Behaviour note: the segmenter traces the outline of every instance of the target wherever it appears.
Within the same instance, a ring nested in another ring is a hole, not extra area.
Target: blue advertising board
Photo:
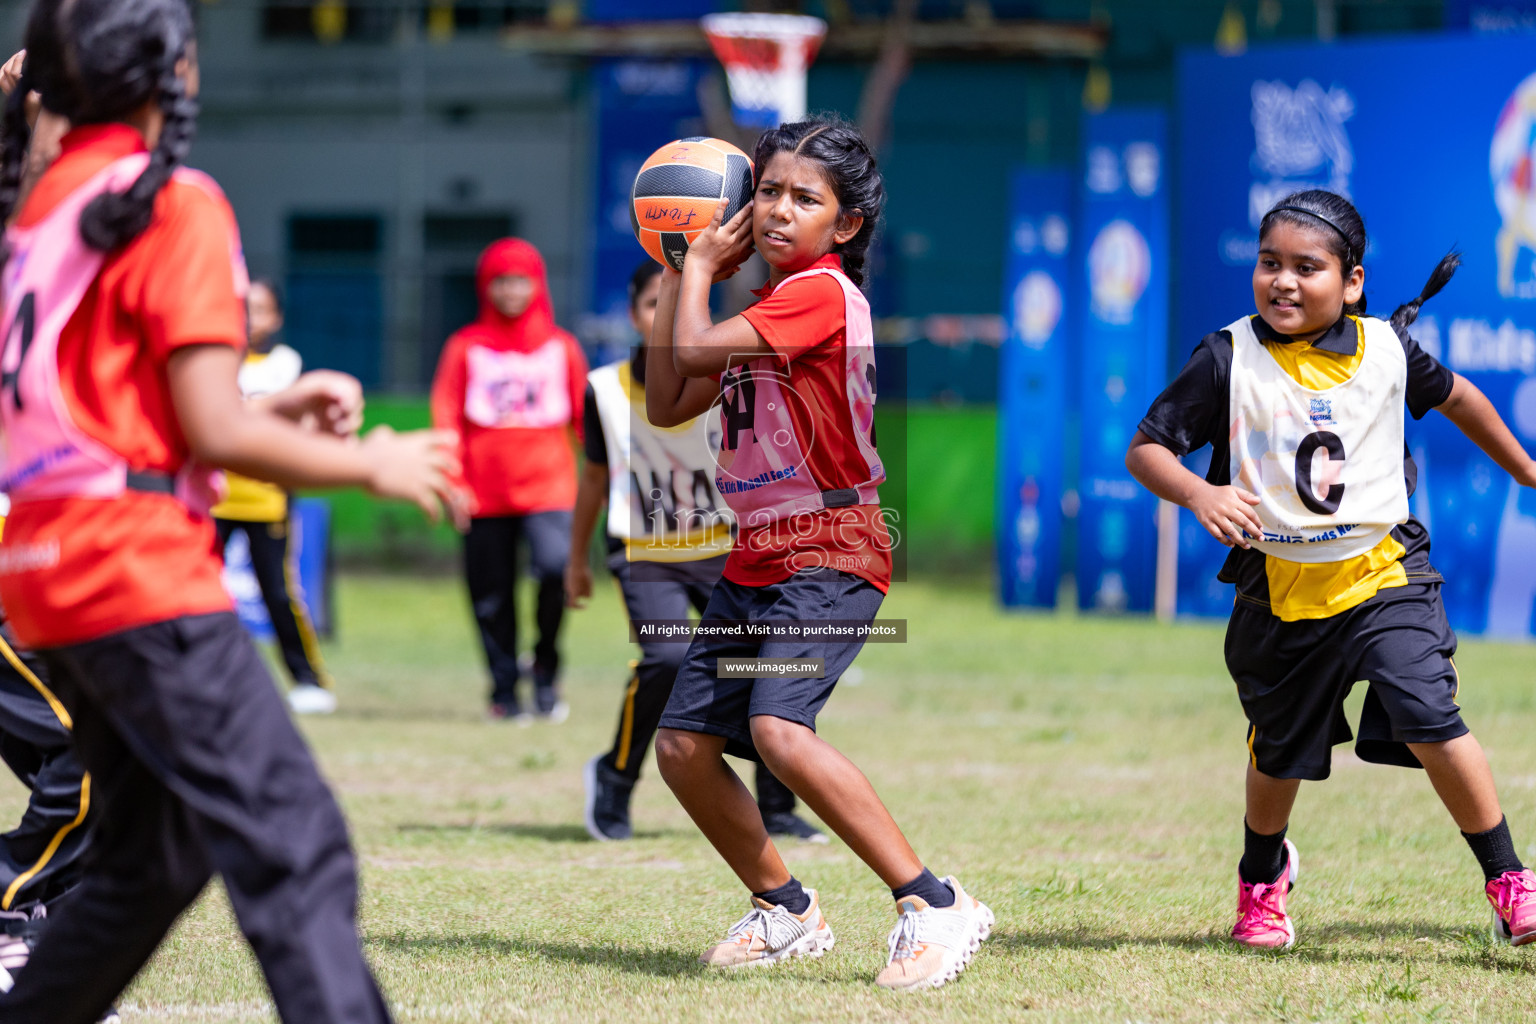
[[[999,390],[996,545],[1002,604],[1009,606],[1054,607],[1061,574],[1062,500],[1068,399],[1068,349],[1074,334],[1069,309],[1074,179],[1070,171],[1017,171],[1011,179],[1011,216],[1003,302],[1007,333],[1000,355]]]
[[[1259,219],[1273,203],[1293,190],[1319,186],[1346,194],[1359,206],[1372,239],[1365,261],[1369,311],[1382,316],[1417,293],[1439,257],[1454,246],[1464,253],[1464,266],[1444,292],[1428,304],[1412,332],[1422,346],[1483,390],[1526,447],[1536,449],[1536,50],[1520,36],[1465,35],[1392,41],[1256,48],[1237,58],[1190,52],[1179,60],[1179,110],[1181,118],[1178,349],[1187,355],[1203,335],[1253,310],[1251,279]],[[1438,413],[1407,423],[1407,443],[1420,468],[1412,509],[1432,530],[1434,562],[1447,579],[1443,592],[1452,623],[1459,629],[1503,636],[1530,636],[1536,621],[1536,495],[1520,488]],[[1226,614],[1231,600],[1213,601],[1207,581],[1226,551],[1212,541],[1180,548],[1180,611]]]
[[[334,624],[331,605],[329,544],[330,540],[330,505],[322,498],[295,498],[290,501],[289,538],[290,583],[298,590],[290,596],[304,604],[317,634],[332,636]],[[225,548],[225,564],[222,575],[225,588],[233,599],[238,617],[252,635],[264,640],[273,639],[271,621],[251,566],[248,542],[244,532],[236,531]]]
[[[1445,0],[1444,22],[1447,29],[1467,29],[1487,33],[1536,32],[1536,0]]]
[[[627,282],[638,264],[646,258],[633,233],[630,210],[632,186],[642,164],[659,147],[672,140],[703,132],[697,88],[708,67],[703,60],[658,60],[608,59],[596,61],[592,71],[595,101],[595,195],[589,253],[593,294],[587,307],[595,315],[581,326],[582,341],[604,345],[593,364],[620,357],[633,340],[628,315]]]
[[[1085,120],[1079,220],[1080,302],[1084,318],[1077,356],[1081,425],[1077,564],[1076,574],[1080,607],[1110,611],[1149,611],[1153,606],[1156,558],[1156,499],[1135,482],[1124,466],[1124,455],[1140,419],[1165,380],[1167,358],[1168,204],[1166,117],[1159,110],[1121,109],[1090,116]]]

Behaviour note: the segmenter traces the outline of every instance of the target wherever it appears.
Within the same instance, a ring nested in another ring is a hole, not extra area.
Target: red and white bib
[[[59,338],[103,264],[106,254],[84,244],[77,227],[87,203],[107,191],[122,191],[137,178],[147,164],[148,154],[137,153],[115,161],[73,192],[36,225],[7,230],[10,254],[2,282],[5,337],[0,353],[0,487],[14,503],[69,497],[112,499],[129,489],[130,468],[124,457],[84,433],[72,420],[60,385],[58,361]],[[190,461],[165,487],[197,513],[205,514],[218,499],[222,475]],[[246,281],[244,266],[236,267],[236,283]],[[197,172],[177,169],[177,176],[197,176]]]
[[[797,514],[847,506],[879,504],[878,486],[887,477],[874,444],[875,369],[873,332],[868,301],[841,270],[820,266],[788,277],[778,286],[816,274],[828,274],[841,286],[845,300],[844,399],[848,402],[855,442],[868,475],[854,487],[827,491],[808,472],[807,455],[817,443],[847,443],[847,439],[824,439],[797,436],[795,422],[813,423],[811,415],[792,416],[793,405],[809,401],[795,390],[789,368],[770,355],[729,370],[722,378],[720,404],[723,435],[715,484],[744,529],[754,529]]]

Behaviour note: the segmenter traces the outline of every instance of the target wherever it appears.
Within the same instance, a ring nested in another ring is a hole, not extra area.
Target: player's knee
[[[663,728],[657,732],[654,742],[654,747],[658,768],[664,779],[671,787],[687,775],[691,767],[702,753],[695,737],[683,731]]]
[[[792,763],[799,748],[809,739],[813,739],[815,734],[804,725],[768,715],[759,715],[751,718],[750,726],[755,748],[771,770],[779,775],[780,769]]]

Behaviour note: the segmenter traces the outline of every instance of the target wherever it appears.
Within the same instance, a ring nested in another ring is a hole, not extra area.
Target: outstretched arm
[[[1453,387],[1448,399],[1437,408],[1518,483],[1528,487],[1536,487],[1536,463],[1514,436],[1485,395],[1465,377],[1455,373]]]
[[[1227,546],[1251,547],[1248,537],[1262,538],[1262,526],[1252,507],[1259,503],[1258,497],[1243,489],[1232,485],[1220,486],[1212,485],[1185,467],[1170,449],[1156,442],[1138,430],[1126,455],[1126,466],[1136,480],[1157,496],[1189,509],[1212,536]]]
[[[377,495],[414,502],[434,521],[445,507],[461,530],[467,526],[468,499],[450,480],[458,471],[457,460],[450,450],[451,436],[437,430],[397,434],[385,427],[375,428],[360,443],[309,431],[287,419],[243,403],[235,380],[241,354],[227,344],[194,344],[175,349],[168,360],[167,371],[176,417],[192,454],[203,463],[290,488],[360,486]]]

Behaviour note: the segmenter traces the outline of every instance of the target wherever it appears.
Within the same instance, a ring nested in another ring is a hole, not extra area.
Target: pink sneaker
[[[1287,898],[1299,873],[1299,857],[1293,844],[1288,839],[1283,842],[1287,862],[1274,883],[1247,884],[1240,877],[1238,919],[1231,933],[1234,941],[1251,947],[1283,950],[1291,947],[1295,940],[1294,927],[1286,911]],[[1531,916],[1536,919],[1536,905],[1532,905]]]
[[[1536,941],[1536,873],[1526,870],[1506,872],[1486,884],[1485,893],[1493,909],[1492,935],[1495,940],[1517,946]]]

